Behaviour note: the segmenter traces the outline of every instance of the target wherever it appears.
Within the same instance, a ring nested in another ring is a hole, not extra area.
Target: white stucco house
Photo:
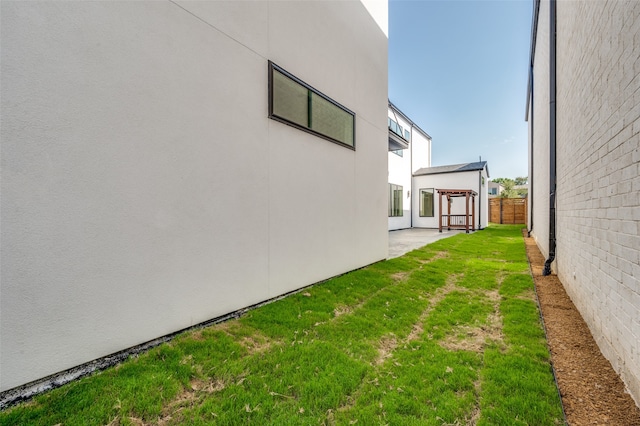
[[[489,181],[488,184],[488,194],[489,198],[492,198],[499,197],[504,188],[501,184],[497,182]]]
[[[389,200],[388,223],[388,230],[404,229],[412,227],[412,217],[413,205],[412,201],[413,173],[419,169],[431,166],[431,146],[432,140],[430,136],[396,107],[393,103],[389,102],[388,113],[388,196]]]
[[[473,191],[473,199],[468,207],[475,209],[469,213],[473,216],[472,229],[482,229],[488,226],[488,191],[487,186],[489,175],[488,166],[486,160],[477,162],[423,168],[414,172],[414,187],[417,195],[413,200],[413,226],[425,228],[439,228],[440,197],[437,190],[468,190]],[[459,216],[466,214],[467,203],[465,197],[451,197],[451,214]],[[447,211],[447,207],[443,206],[442,211]],[[443,203],[447,201],[443,198]]]
[[[3,396],[84,364],[386,258],[388,249],[387,212],[388,115],[387,106],[387,1],[368,0],[341,2],[223,1],[177,2],[1,2],[1,185],[0,390]]]
[[[476,221],[471,228],[482,229],[488,225],[488,166],[487,161],[432,167],[432,138],[394,104],[389,101],[388,114],[388,125],[389,129],[388,154],[388,227],[390,231],[414,227],[427,228],[439,228],[439,198],[438,189],[470,190],[475,192],[473,203],[475,212],[469,214]],[[451,215],[466,214],[466,203],[464,199],[456,197],[451,200]]]

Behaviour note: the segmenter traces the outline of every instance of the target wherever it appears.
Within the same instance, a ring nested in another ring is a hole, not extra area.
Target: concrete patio
[[[441,234],[438,229],[416,228],[410,228],[406,229],[389,231],[389,248],[388,259],[401,256],[409,252],[441,239],[449,237],[465,231],[463,230],[443,230]]]

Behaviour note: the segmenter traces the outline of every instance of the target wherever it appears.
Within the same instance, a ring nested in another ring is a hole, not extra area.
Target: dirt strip
[[[591,425],[640,426],[640,410],[631,397],[625,390],[625,386],[610,364],[601,353],[584,321],[566,292],[556,275],[542,277],[542,271],[545,259],[541,254],[533,238],[528,238],[525,229],[523,234],[547,334],[548,341],[565,412],[569,425]]]

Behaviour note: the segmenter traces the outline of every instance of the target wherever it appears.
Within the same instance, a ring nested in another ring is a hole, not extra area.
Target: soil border
[[[542,318],[545,329],[553,368],[568,425],[597,425],[640,426],[640,409],[633,400],[622,381],[609,362],[602,354],[581,315],[567,294],[562,284],[556,275],[543,276],[542,271],[545,260],[532,237],[528,237],[526,229],[522,230]]]

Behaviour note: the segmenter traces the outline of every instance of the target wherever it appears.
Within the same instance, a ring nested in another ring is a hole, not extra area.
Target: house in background
[[[2,116],[1,195],[0,393],[37,385],[41,379],[388,257],[387,207],[388,117],[387,2],[363,0],[346,2],[2,2],[1,99]]]
[[[439,197],[437,189],[471,190],[475,192],[475,213],[470,213],[475,219],[472,229],[482,229],[488,225],[488,207],[487,184],[489,175],[487,161],[443,166],[431,167],[432,158],[431,153],[432,138],[396,106],[389,101],[388,116],[389,137],[388,170],[388,227],[389,231],[414,227],[429,228],[439,228]],[[451,214],[459,216],[466,213],[465,200],[457,197],[452,199]]]
[[[504,188],[500,183],[489,181],[488,184],[488,197],[490,198],[499,197]]]
[[[475,192],[474,198],[469,205],[469,209],[474,208],[470,213],[474,220],[472,224],[472,229],[482,229],[488,226],[488,205],[487,184],[489,176],[487,161],[423,168],[416,171],[413,178],[416,195],[413,200],[413,226],[424,228],[439,228],[440,197],[437,190],[469,190]],[[467,200],[463,197],[452,197],[450,207],[451,215],[459,216],[467,214]],[[446,205],[442,205],[443,215],[449,211]],[[446,198],[442,198],[442,202],[445,202]]]
[[[412,213],[413,209],[412,192],[413,173],[419,169],[431,166],[431,144],[432,140],[430,136],[389,101],[388,106],[388,204],[388,230],[404,229],[412,227]]]
[[[529,124],[529,230],[546,259],[545,274],[555,272],[587,324],[601,351],[620,375],[634,399],[640,406],[640,66],[640,2],[611,0],[562,2],[554,0],[535,0],[531,46],[529,88],[527,102],[527,120]]]

